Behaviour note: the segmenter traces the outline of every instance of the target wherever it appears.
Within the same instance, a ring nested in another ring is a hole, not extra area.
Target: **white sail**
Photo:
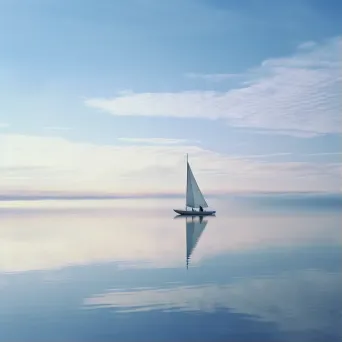
[[[186,263],[188,268],[188,266],[189,260],[193,251],[195,248],[198,242],[200,237],[204,230],[207,224],[207,221],[203,221],[202,216],[199,220],[194,220],[193,216],[190,220],[186,219],[186,245],[187,249],[186,254]]]
[[[198,185],[190,167],[189,163],[187,161],[187,179],[186,200],[186,207],[199,208],[201,205],[203,208],[208,207],[208,206],[200,189]]]

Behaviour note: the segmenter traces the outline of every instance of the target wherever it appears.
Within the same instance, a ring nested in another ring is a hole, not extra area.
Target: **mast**
[[[188,178],[188,152],[186,155],[186,184],[185,199],[187,202],[187,194]],[[185,209],[186,211],[187,209],[187,204],[186,202]]]

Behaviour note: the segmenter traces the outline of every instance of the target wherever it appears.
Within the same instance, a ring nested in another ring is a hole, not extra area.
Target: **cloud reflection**
[[[86,308],[99,308],[110,307],[120,312],[131,312],[157,310],[166,311],[187,311],[212,312],[223,309],[255,317],[255,319],[267,322],[275,322],[279,328],[289,331],[303,331],[315,329],[334,329],[338,324],[340,308],[340,302],[335,300],[341,296],[341,274],[307,270],[282,273],[275,278],[237,278],[229,284],[208,284],[189,286],[178,286],[167,288],[133,289],[129,291],[120,289],[85,299],[84,304]]]
[[[89,209],[71,208],[67,210],[38,209],[33,211],[18,209],[15,214],[0,214],[0,272],[10,272],[61,268],[72,265],[83,265],[95,263],[116,261],[121,267],[184,267],[184,256],[187,249],[186,240],[186,226],[184,220],[174,220],[170,210],[170,201],[159,200],[157,204],[139,206],[140,201],[132,201],[130,205],[136,207],[134,216],[126,201],[122,206],[115,202],[108,201],[107,208]],[[255,213],[232,209],[221,210],[219,217],[209,219],[205,233],[197,247],[189,253],[193,266],[202,260],[224,253],[287,246],[299,246],[318,243],[323,244],[341,244],[339,223],[340,217],[331,213],[318,215],[294,214]]]

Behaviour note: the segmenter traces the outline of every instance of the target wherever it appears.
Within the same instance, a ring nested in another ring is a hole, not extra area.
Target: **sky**
[[[255,0],[190,0],[186,1],[136,0],[119,1],[61,0],[0,0],[0,186],[2,194],[29,195],[53,194],[57,196],[102,194],[133,195],[158,194],[183,194],[185,187],[185,154],[189,153],[189,160],[203,194],[213,194],[246,191],[317,191],[340,192],[342,171],[341,156],[342,101],[340,95],[342,82],[341,61],[342,41],[341,2],[336,0],[291,0],[287,1]]]

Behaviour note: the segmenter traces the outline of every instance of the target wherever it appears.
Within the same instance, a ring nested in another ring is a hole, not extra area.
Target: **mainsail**
[[[187,246],[186,255],[186,259],[187,269],[190,257],[198,242],[200,237],[204,230],[207,224],[207,221],[203,221],[203,219],[201,216],[198,222],[198,220],[194,220],[193,216],[190,220],[186,219],[186,248]]]
[[[186,200],[186,205],[187,207],[198,208],[201,206],[205,208],[205,207],[209,207],[208,206],[200,189],[193,174],[190,166],[187,160],[187,179]]]

